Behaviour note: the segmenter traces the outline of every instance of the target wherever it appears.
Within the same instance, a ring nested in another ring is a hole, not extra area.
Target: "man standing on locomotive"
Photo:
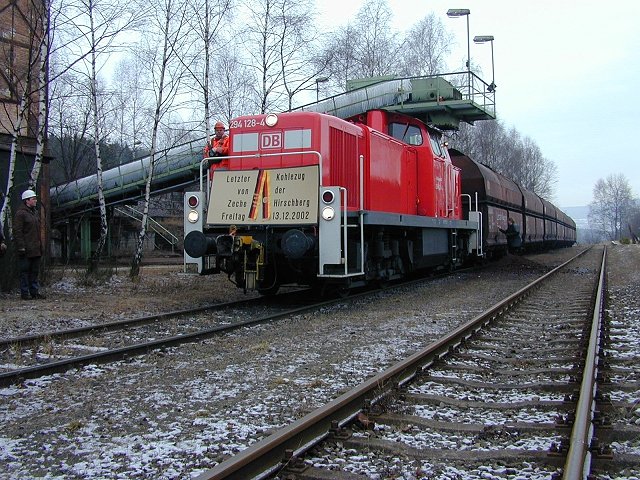
[[[229,137],[225,132],[225,125],[221,122],[217,122],[214,127],[215,134],[208,143],[204,147],[204,158],[213,157],[224,157],[228,155],[229,151]],[[222,160],[221,159],[213,160],[214,163],[218,163]]]

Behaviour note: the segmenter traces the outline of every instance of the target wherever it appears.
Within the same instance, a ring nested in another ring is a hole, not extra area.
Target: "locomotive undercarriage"
[[[226,273],[231,281],[244,290],[256,290],[263,294],[275,294],[281,285],[296,283],[300,285],[310,284],[310,279],[314,278],[317,262],[317,243],[314,238],[313,232],[302,229],[289,229],[285,231],[271,228],[252,230],[237,234],[218,235],[216,239],[217,248],[214,255],[209,256],[209,262],[215,267],[203,273]]]
[[[344,264],[329,266],[325,272],[331,275],[320,280],[317,276],[319,245],[315,227],[282,229],[271,227],[246,231],[235,234],[209,235],[210,240],[215,246],[207,257],[208,268],[203,273],[226,273],[230,280],[245,291],[256,290],[262,294],[275,294],[282,285],[294,284],[298,285],[321,286],[323,292],[330,291],[342,292],[369,284],[383,284],[406,277],[419,270],[453,269],[463,263],[468,236],[449,229],[405,228],[369,225],[364,228],[364,252],[360,247],[360,237],[355,228],[350,230],[343,256],[346,260],[346,276]]]

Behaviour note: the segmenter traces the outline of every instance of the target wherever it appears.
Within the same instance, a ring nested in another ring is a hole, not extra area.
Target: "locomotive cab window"
[[[441,141],[441,136],[434,132],[430,131],[429,133],[430,141],[434,154],[441,157],[446,157]]]
[[[390,123],[388,129],[388,134],[393,137],[410,145],[418,146],[423,144],[422,130],[418,126],[401,123]]]

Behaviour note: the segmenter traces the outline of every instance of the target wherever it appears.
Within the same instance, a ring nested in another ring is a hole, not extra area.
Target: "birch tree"
[[[149,159],[147,168],[141,225],[129,275],[134,279],[139,276],[141,262],[143,255],[149,212],[149,205],[154,169],[159,156],[158,147],[158,137],[163,119],[170,113],[186,73],[184,61],[180,56],[185,50],[185,44],[187,40],[188,26],[186,21],[187,13],[187,4],[181,0],[157,0],[157,3],[151,4],[152,12],[149,16],[151,22],[145,32],[142,42],[144,48],[140,50],[139,61],[146,65],[152,77],[152,85],[155,97],[155,106],[152,122]]]
[[[407,76],[434,75],[445,72],[447,67],[447,58],[451,51],[453,36],[445,27],[442,22],[433,12],[411,27],[405,37],[404,46],[399,55],[399,60],[401,67],[398,73]]]
[[[121,2],[114,0],[77,0],[67,7],[71,13],[75,13],[74,25],[79,37],[84,41],[75,43],[76,55],[82,57],[82,61],[77,65],[76,70],[86,77],[88,99],[91,106],[91,135],[95,152],[97,193],[100,215],[100,234],[99,239],[88,264],[88,272],[93,273],[97,268],[99,260],[107,240],[108,226],[106,204],[103,189],[103,162],[100,145],[104,137],[103,129],[104,123],[103,119],[106,114],[102,97],[99,93],[99,71],[107,60],[110,54],[122,48],[118,43],[118,38],[135,26],[138,18],[144,11],[132,9],[129,3]]]
[[[50,39],[50,31],[49,24],[51,5],[50,0],[43,0],[44,10],[42,13],[43,36],[39,46],[38,65],[38,118],[36,140],[36,152],[33,165],[30,176],[29,187],[35,189],[42,165],[43,157],[45,146],[48,109],[47,87],[48,79],[48,66]]]
[[[87,97],[76,93],[81,80],[72,71],[58,77],[56,82],[50,84],[49,133],[49,146],[54,157],[53,164],[52,181],[56,183],[64,183],[90,174],[95,171],[95,159],[93,158],[90,134],[91,108]]]
[[[358,61],[355,57],[352,45],[358,41],[358,32],[355,26],[351,25],[347,25],[338,29],[331,37],[325,49],[321,52],[320,57],[327,66],[326,71],[330,89],[336,93],[342,92],[346,89],[347,81],[358,77]]]
[[[398,67],[398,61],[401,45],[398,41],[398,34],[392,26],[392,12],[386,0],[367,0],[356,14],[356,28],[359,32],[358,40],[353,46],[355,58],[359,60],[359,69],[358,74],[363,77],[370,77],[397,73]]]
[[[117,136],[121,144],[130,144],[134,148],[141,143],[143,139],[150,137],[149,121],[153,105],[153,98],[148,87],[151,78],[142,64],[134,56],[130,55],[120,60],[114,71],[114,77],[112,81],[112,86],[114,101],[116,105],[114,118],[115,118]]]
[[[336,90],[345,88],[347,80],[358,78],[387,75],[399,73],[402,68],[400,63],[403,55],[402,50],[403,43],[398,32],[392,27],[392,12],[386,0],[367,0],[360,9],[352,22],[334,32],[333,39],[326,47],[321,55],[328,63],[327,71],[331,88]]]
[[[244,4],[247,11],[246,25],[244,34],[246,50],[250,60],[248,65],[254,69],[257,84],[254,91],[254,100],[259,113],[265,113],[271,110],[283,110],[282,73],[280,66],[279,33],[281,28],[279,13],[282,4],[288,0],[263,0],[257,1],[245,0]]]
[[[214,66],[216,73],[211,84],[212,88],[218,93],[210,98],[212,108],[208,112],[217,112],[228,125],[231,119],[236,116],[255,112],[255,104],[253,100],[255,81],[250,68],[243,63],[237,50],[233,48],[224,55],[215,60]]]
[[[200,0],[189,4],[190,13],[188,17],[193,34],[198,38],[197,48],[193,54],[195,58],[193,62],[184,61],[184,63],[201,95],[200,101],[204,111],[204,123],[207,140],[211,137],[212,100],[216,96],[212,94],[212,77],[217,76],[216,59],[226,58],[225,29],[226,22],[230,17],[232,4],[231,0]],[[188,60],[187,55],[180,55],[183,59]]]
[[[280,27],[277,36],[279,48],[280,65],[283,87],[286,93],[287,103],[287,109],[292,110],[294,97],[300,93],[310,89],[315,84],[315,80],[327,67],[316,54],[316,42],[320,37],[314,25],[313,5],[308,2],[297,0],[289,0],[279,4],[279,23]]]

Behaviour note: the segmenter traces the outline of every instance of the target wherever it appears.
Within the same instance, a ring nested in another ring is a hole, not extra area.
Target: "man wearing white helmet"
[[[36,210],[37,198],[33,190],[28,189],[24,191],[21,198],[23,202],[16,211],[14,222],[14,235],[15,245],[18,255],[18,263],[20,275],[20,282],[21,298],[25,300],[46,298],[39,291],[39,285],[38,278],[41,258],[43,251],[42,247],[39,215]]]

